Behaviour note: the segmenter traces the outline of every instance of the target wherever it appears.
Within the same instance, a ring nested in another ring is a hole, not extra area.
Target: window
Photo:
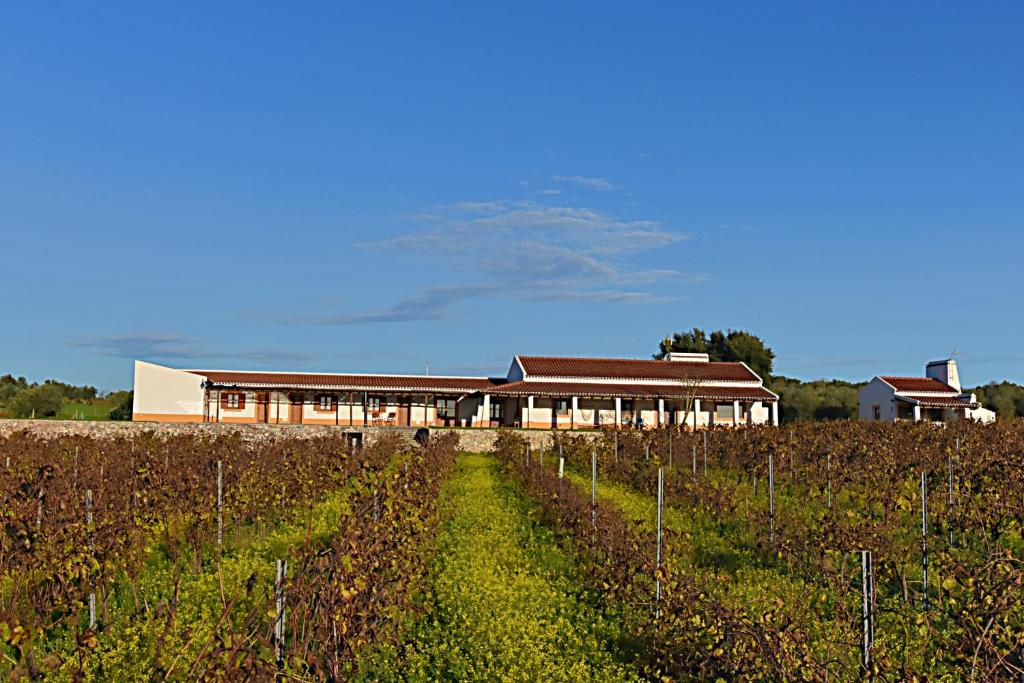
[[[321,412],[330,412],[335,410],[335,401],[333,396],[327,395],[321,395],[317,397],[316,409]]]
[[[623,399],[621,402],[621,410],[623,414],[632,414],[634,410],[634,401],[632,400]]]
[[[564,416],[569,414],[569,407],[570,403],[568,399],[555,399],[555,410],[557,415]]]
[[[877,420],[881,420],[881,405],[873,405],[873,419],[877,421]]]
[[[734,416],[734,407],[732,403],[715,403],[715,412],[717,417],[732,419]]]
[[[243,393],[233,392],[223,394],[221,399],[222,407],[227,409],[238,410],[244,409],[245,403],[245,396]]]
[[[367,410],[374,412],[379,412],[381,405],[381,397],[377,396],[370,396],[366,398],[367,405],[366,406]]]
[[[504,403],[500,401],[492,401],[490,404],[490,420],[500,421],[503,419],[504,407]]]
[[[452,398],[437,398],[436,402],[437,418],[454,418],[456,409],[456,399]]]

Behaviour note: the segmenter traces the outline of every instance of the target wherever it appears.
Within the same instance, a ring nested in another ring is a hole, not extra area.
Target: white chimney
[[[926,376],[942,382],[950,386],[958,392],[962,391],[958,373],[957,364],[955,359],[948,359],[928,363],[926,367]]]
[[[668,353],[668,360],[676,362],[709,362],[709,353],[672,352]]]

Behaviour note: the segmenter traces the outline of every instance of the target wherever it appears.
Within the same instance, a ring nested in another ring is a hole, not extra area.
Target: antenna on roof
[[[949,357],[952,359],[956,359],[958,356],[958,352],[956,348],[955,347],[951,353],[950,353]]]
[[[430,374],[430,362],[428,361],[426,361],[426,375],[429,376]]]

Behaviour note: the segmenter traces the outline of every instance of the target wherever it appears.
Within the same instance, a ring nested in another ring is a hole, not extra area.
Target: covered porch
[[[762,388],[748,387],[709,390],[698,396],[683,394],[674,387],[656,385],[625,387],[614,385],[610,387],[597,384],[549,382],[522,382],[493,389],[482,397],[492,426],[554,430],[597,429],[608,427],[624,429],[654,429],[672,426],[694,429],[714,427],[736,427],[753,424],[778,424],[777,396]]]

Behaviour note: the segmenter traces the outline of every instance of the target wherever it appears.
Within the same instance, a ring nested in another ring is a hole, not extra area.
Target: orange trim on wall
[[[153,422],[176,423],[203,423],[203,415],[164,414],[148,413],[133,413],[132,418],[132,422]]]

